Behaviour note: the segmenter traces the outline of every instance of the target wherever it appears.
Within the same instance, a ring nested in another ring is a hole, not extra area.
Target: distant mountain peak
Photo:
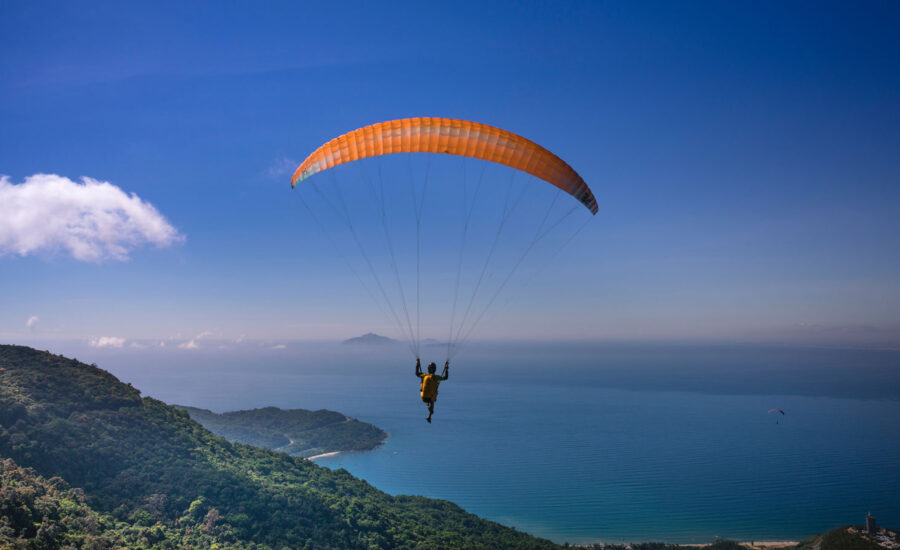
[[[396,340],[370,332],[360,336],[344,340],[342,343],[354,345],[355,344],[379,344],[377,345],[396,343]]]

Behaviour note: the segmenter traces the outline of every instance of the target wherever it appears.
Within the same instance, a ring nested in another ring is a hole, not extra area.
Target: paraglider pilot
[[[438,387],[440,382],[448,379],[449,360],[445,362],[442,375],[437,375],[436,372],[437,365],[433,362],[428,365],[428,374],[422,372],[420,359],[416,358],[416,376],[421,379],[420,393],[422,401],[428,405],[429,414],[426,419],[431,424],[431,418],[434,412],[434,406],[438,393]]]

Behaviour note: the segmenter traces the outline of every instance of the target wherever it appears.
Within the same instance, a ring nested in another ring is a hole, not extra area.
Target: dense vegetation
[[[142,508],[146,513],[136,521],[117,521],[112,515],[98,513],[87,505],[84,492],[77,488],[72,488],[58,476],[47,480],[32,469],[19,467],[12,459],[0,460],[0,548],[31,549],[74,549],[97,550],[112,548],[252,548],[256,546],[239,540],[222,541],[226,538],[234,538],[232,533],[226,533],[215,512],[199,513],[196,508],[187,510],[177,521],[166,523],[157,520],[160,498],[147,499]]]
[[[293,455],[307,457],[334,451],[364,451],[374,449],[387,437],[387,433],[372,425],[347,417],[340,413],[327,410],[310,411],[301,409],[284,410],[273,407],[216,414],[209,410],[175,405],[187,411],[190,417],[217,435],[233,441],[280,451]]]
[[[18,346],[0,346],[0,456],[16,461],[4,462],[3,505],[10,505],[9,518],[0,528],[9,542],[23,537],[31,547],[102,548],[121,545],[154,548],[486,548],[550,548],[556,545],[476,517],[449,502],[410,496],[391,497],[342,470],[331,471],[297,457],[228,441],[209,432],[182,411],[151,398],[141,398],[138,391],[100,369],[67,358]],[[38,532],[46,517],[49,523],[42,540]]]
[[[885,546],[880,545],[873,537],[867,534],[862,527],[845,526],[819,535],[815,535],[802,542],[797,546],[797,550],[884,550]],[[895,549],[900,543],[900,535],[890,530],[882,530],[879,539],[893,542]]]

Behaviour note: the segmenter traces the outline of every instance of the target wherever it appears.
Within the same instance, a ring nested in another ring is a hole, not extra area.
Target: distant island
[[[386,439],[388,434],[377,427],[329,410],[312,411],[301,409],[285,410],[274,407],[229,412],[218,414],[205,409],[176,405],[172,405],[188,412],[191,418],[215,434],[231,441],[257,446],[307,458],[343,451],[365,451],[374,449]]]
[[[393,339],[370,332],[358,337],[350,338],[343,341],[342,344],[347,345],[382,345],[399,343],[398,341]]]

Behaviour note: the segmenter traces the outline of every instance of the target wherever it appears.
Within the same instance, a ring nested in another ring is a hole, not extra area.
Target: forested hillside
[[[32,469],[19,467],[12,459],[0,460],[0,548],[34,549],[79,548],[95,550],[113,548],[213,548],[217,545],[229,548],[251,548],[256,545],[235,539],[220,522],[215,512],[205,512],[199,507],[190,508],[175,522],[159,521],[159,506],[165,502],[157,498],[147,500],[142,508],[144,513],[136,515],[133,520],[117,521],[112,515],[98,513],[86,504],[85,493],[79,489],[71,487],[60,477],[45,479]]]
[[[330,471],[301,458],[228,441],[209,432],[183,411],[141,394],[103,370],[68,358],[19,346],[0,346],[0,457],[14,459],[3,467],[13,472],[32,467],[35,473],[13,474],[35,480],[33,484],[60,502],[55,513],[70,532],[66,544],[79,547],[104,548],[103,542],[84,543],[87,535],[110,539],[146,527],[143,546],[155,548],[185,548],[185,537],[206,537],[198,546],[280,548],[550,548],[556,545],[476,517],[449,502],[410,496],[391,497],[342,470]],[[5,536],[33,535],[31,530],[11,527]],[[15,491],[21,486],[4,481],[3,491]],[[43,513],[40,507],[28,510],[32,518]],[[98,523],[93,535],[84,525]]]

